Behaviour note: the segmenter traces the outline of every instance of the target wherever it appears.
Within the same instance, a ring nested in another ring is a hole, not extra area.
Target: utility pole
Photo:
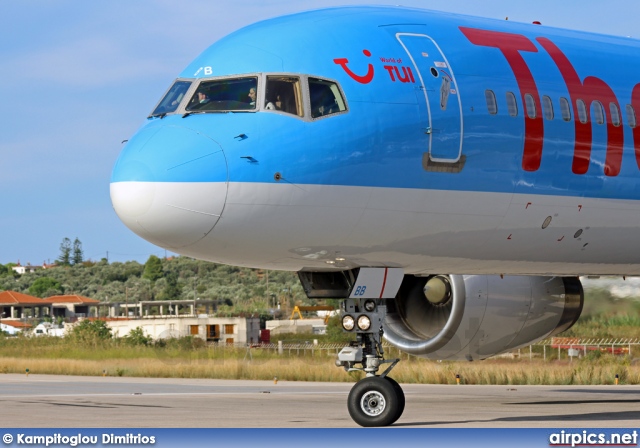
[[[199,270],[200,264],[198,263],[196,267],[196,271],[194,279],[194,300],[197,300],[196,294],[197,292],[197,282],[199,274]],[[195,308],[195,303],[194,306]]]

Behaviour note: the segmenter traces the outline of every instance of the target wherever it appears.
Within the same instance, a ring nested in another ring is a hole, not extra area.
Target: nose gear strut
[[[355,371],[362,371],[366,374],[365,378],[357,382],[349,393],[348,402],[348,409],[351,416],[356,423],[366,427],[391,425],[400,417],[404,409],[405,401],[404,393],[398,383],[387,375],[396,366],[400,359],[385,359],[382,344],[382,338],[384,334],[383,323],[386,313],[386,305],[380,304],[381,300],[367,299],[345,299],[342,306],[344,313],[342,317],[343,329],[348,332],[356,332],[356,340],[340,351],[335,365],[344,368],[346,372]],[[378,373],[384,364],[389,365],[382,373]]]

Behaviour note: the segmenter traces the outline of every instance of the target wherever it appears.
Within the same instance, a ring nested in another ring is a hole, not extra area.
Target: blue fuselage
[[[640,105],[640,45],[635,40],[403,8],[351,7],[314,11],[265,21],[242,29],[213,44],[178,76],[192,84],[173,112],[152,115],[123,150],[111,177],[115,210],[130,228],[155,243],[187,255],[233,264],[290,269],[317,267],[353,266],[382,265],[402,266],[410,272],[518,273],[529,274],[551,272],[566,274],[640,272],[631,241],[640,212],[640,138],[635,115]],[[233,106],[202,112],[188,102],[203,81],[235,79],[256,83],[256,104],[240,96]],[[276,81],[296,92],[296,112],[268,108]],[[212,209],[199,208],[196,186],[218,184]],[[315,92],[332,89],[331,113],[322,114]],[[128,190],[133,184],[165,184],[141,196]],[[167,225],[154,231],[166,205],[184,215],[171,215]],[[191,220],[189,212],[203,223],[179,230],[179,223]],[[171,185],[179,185],[190,198],[183,203]],[[165,201],[157,193],[165,187],[175,195]],[[195,232],[193,238],[176,237],[174,233]]]

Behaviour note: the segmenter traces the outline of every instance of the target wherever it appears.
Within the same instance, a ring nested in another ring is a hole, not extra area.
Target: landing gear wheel
[[[397,390],[393,383],[386,378],[374,377],[367,377],[356,383],[349,393],[348,402],[348,410],[353,420],[362,427],[386,426],[390,425],[398,419],[401,413],[399,410],[401,401],[404,403],[404,395],[402,394],[402,401],[400,398]]]
[[[405,396],[403,391],[400,385],[393,378],[389,377],[385,377],[384,379],[391,383],[395,390],[398,398],[398,408],[397,415],[394,420],[389,424],[391,424],[398,420],[402,414],[404,410],[405,406]]]

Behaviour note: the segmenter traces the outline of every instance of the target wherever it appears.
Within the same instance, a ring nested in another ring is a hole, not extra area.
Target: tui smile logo
[[[368,66],[367,71],[365,75],[358,75],[351,70],[347,65],[349,61],[347,58],[337,58],[333,60],[335,64],[340,65],[347,74],[353,79],[358,82],[362,84],[367,84],[371,82],[374,76],[374,66],[369,63]],[[362,52],[367,58],[371,57],[371,52],[366,49]]]

